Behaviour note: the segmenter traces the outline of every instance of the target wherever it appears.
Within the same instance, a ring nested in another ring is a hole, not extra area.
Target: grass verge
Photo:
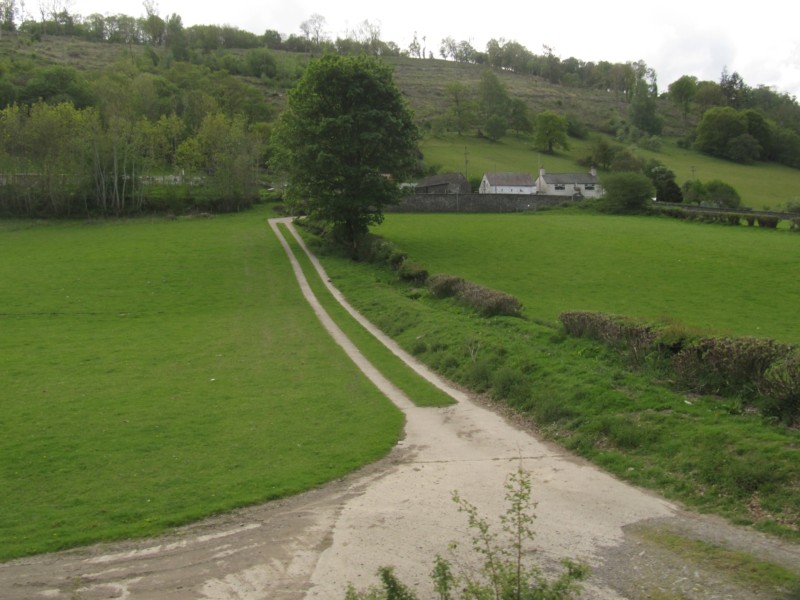
[[[309,259],[286,227],[281,226],[285,237],[297,258],[313,292],[324,308],[348,337],[382,374],[404,392],[413,403],[422,407],[435,407],[451,405],[455,402],[452,398],[422,378],[406,365],[379,341],[359,324],[333,297],[320,279]]]
[[[800,573],[791,571],[778,564],[758,558],[747,552],[700,540],[688,538],[666,530],[654,528],[639,528],[636,533],[642,538],[664,548],[681,557],[689,560],[699,568],[718,573],[742,586],[761,592],[767,592],[776,597],[795,598],[800,594]]]

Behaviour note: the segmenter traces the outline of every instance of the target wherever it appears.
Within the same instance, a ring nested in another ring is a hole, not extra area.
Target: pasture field
[[[512,215],[388,215],[384,224],[373,229],[435,273],[456,275],[518,296],[524,302],[526,319],[506,317],[485,318],[451,300],[435,300],[417,285],[401,282],[392,270],[330,254],[320,256],[331,279],[358,309],[412,354],[445,376],[529,417],[532,425],[544,435],[628,481],[649,488],[696,509],[715,513],[774,534],[800,540],[800,432],[745,410],[736,399],[681,393],[658,369],[632,368],[628,358],[600,344],[565,336],[556,318],[561,311],[576,309],[601,310],[625,315],[684,322],[707,332],[770,335],[796,343],[800,336],[794,317],[798,284],[782,285],[798,258],[800,237],[786,232],[694,224],[657,218],[613,217],[564,212]]]
[[[555,322],[561,312],[573,310],[598,311],[656,321],[679,322],[696,329],[722,334],[768,337],[791,343],[800,343],[800,321],[796,318],[800,281],[794,274],[800,261],[800,235],[788,231],[691,223],[667,218],[590,215],[577,212],[544,212],[515,215],[421,215],[389,214],[375,232],[391,240],[427,267],[431,274],[442,273],[457,275],[519,297],[529,318]]]
[[[266,223],[268,212],[262,207],[246,213],[202,219],[146,220],[99,223],[0,222],[0,409],[0,560],[109,539],[147,535],[214,513],[299,492],[346,473],[385,454],[400,437],[403,415],[369,383],[322,329],[300,293],[283,250]]]
[[[539,165],[543,165],[548,172],[583,172],[589,170],[577,164],[576,160],[589,153],[590,141],[570,139],[570,150],[560,150],[554,156],[540,153],[533,149],[530,140],[510,135],[496,143],[469,135],[444,135],[439,137],[427,136],[421,145],[427,166],[438,165],[442,172],[464,172],[466,151],[468,177],[482,177],[484,172],[500,171],[527,172],[537,177]],[[678,186],[695,177],[704,182],[719,179],[733,186],[741,196],[743,207],[780,211],[787,202],[800,200],[800,170],[772,163],[743,165],[715,158],[696,152],[679,148],[674,139],[665,139],[659,152],[640,149],[634,146],[628,147],[632,154],[662,162],[675,173]]]

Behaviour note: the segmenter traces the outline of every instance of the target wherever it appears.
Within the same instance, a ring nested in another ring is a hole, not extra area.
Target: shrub
[[[399,250],[395,244],[378,236],[371,234],[367,234],[362,240],[358,247],[358,260],[388,265],[394,269],[398,269],[406,258],[406,255]]]
[[[398,269],[398,275],[401,280],[418,283],[424,283],[428,277],[428,271],[419,263],[405,259],[400,265]]]
[[[731,213],[727,213],[723,215],[723,219],[725,223],[731,225],[736,226],[740,225],[741,219],[741,215]]]
[[[629,351],[632,357],[637,361],[643,359],[646,353],[654,348],[654,344],[658,337],[658,332],[655,327],[628,318],[592,312],[566,312],[561,314],[559,318],[568,334],[578,337],[583,337],[602,342],[612,347]]]
[[[521,317],[522,303],[516,298],[506,293],[488,288],[469,282],[465,282],[465,284],[459,293],[457,297],[459,301],[476,310],[482,315],[487,317],[496,316],[504,316]]]
[[[506,365],[497,370],[492,377],[492,394],[495,399],[505,399],[511,401],[512,404],[523,403],[530,397],[530,384],[524,374],[518,370]]]
[[[649,207],[650,201],[655,195],[655,188],[650,179],[641,173],[625,172],[619,172],[606,175],[602,182],[605,189],[605,194],[600,203],[600,209],[604,212],[615,214],[628,214],[645,212]]]
[[[792,218],[790,222],[790,230],[793,231],[800,231],[800,218]]]
[[[763,385],[765,374],[776,359],[786,355],[790,347],[770,339],[745,337],[743,338],[704,338],[678,352],[672,360],[673,369],[680,383],[692,389],[706,393],[729,394],[751,394]]]
[[[765,216],[761,215],[757,217],[758,226],[766,228],[776,228],[780,220],[778,217]]]
[[[500,291],[491,289],[455,276],[440,274],[432,277],[427,282],[428,288],[433,296],[439,298],[453,297],[460,303],[475,310],[484,316],[506,316],[521,317],[522,303],[515,297]]]
[[[429,278],[427,284],[432,296],[439,298],[453,297],[457,295],[466,282],[463,278],[444,274],[438,274]]]
[[[774,416],[789,424],[800,422],[800,349],[794,349],[774,362],[765,372],[761,382],[759,391],[765,396],[765,404],[761,410],[770,416]]]
[[[485,359],[479,359],[470,363],[468,368],[467,377],[470,388],[478,392],[484,392],[490,388],[492,383],[492,378],[493,368],[489,361]]]

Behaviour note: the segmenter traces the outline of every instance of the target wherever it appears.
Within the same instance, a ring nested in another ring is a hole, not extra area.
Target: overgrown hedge
[[[486,317],[501,316],[522,317],[522,303],[515,297],[503,292],[482,286],[459,277],[441,274],[431,277],[424,265],[412,260],[392,242],[372,234],[368,234],[360,240],[356,258],[361,261],[382,264],[389,267],[397,273],[398,278],[404,281],[426,286],[430,295],[435,298],[451,298]],[[335,231],[326,223],[305,218],[297,223],[319,236],[331,240],[335,243]]]
[[[560,315],[560,321],[569,335],[595,340],[628,353],[640,363],[647,359],[656,359],[659,364],[666,364],[676,385],[687,391],[738,398],[745,404],[755,406],[766,416],[775,417],[788,424],[800,424],[800,349],[769,339],[747,337],[733,338],[701,337],[672,327],[645,323],[625,317],[592,312],[565,312]]]
[[[428,289],[433,297],[442,298],[451,297],[460,303],[477,311],[484,316],[505,316],[522,317],[522,304],[517,298],[504,292],[485,287],[452,275],[440,274],[429,278],[427,283]]]
[[[777,216],[752,214],[747,212],[734,212],[691,210],[674,207],[664,207],[659,209],[660,214],[678,219],[708,223],[716,223],[737,226],[742,224],[742,219],[749,226],[757,225],[763,228],[775,229],[782,219]],[[790,219],[790,229],[795,230],[800,229],[800,219]]]

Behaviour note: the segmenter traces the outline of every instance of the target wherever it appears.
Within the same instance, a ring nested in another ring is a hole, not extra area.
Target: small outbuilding
[[[536,184],[531,175],[527,173],[495,172],[493,173],[485,173],[480,184],[479,193],[484,194],[536,194]]]
[[[471,192],[469,184],[465,176],[460,173],[446,173],[432,176],[425,178],[417,183],[415,190],[415,194],[468,194]]]

